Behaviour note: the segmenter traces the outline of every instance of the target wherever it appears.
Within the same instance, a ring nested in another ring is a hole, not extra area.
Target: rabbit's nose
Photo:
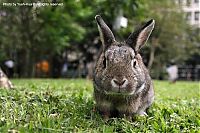
[[[128,82],[129,81],[125,78],[122,79],[124,80],[120,80],[113,78],[115,79],[112,79],[111,83],[113,87],[126,87],[126,86]]]

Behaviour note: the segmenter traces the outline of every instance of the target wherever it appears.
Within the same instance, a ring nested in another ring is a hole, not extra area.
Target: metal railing
[[[187,80],[196,81],[200,81],[200,65],[193,66],[187,65],[181,65],[183,66],[178,66],[178,74],[179,78],[177,79],[182,80]]]

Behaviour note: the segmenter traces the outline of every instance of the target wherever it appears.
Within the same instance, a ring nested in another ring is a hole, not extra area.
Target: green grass
[[[17,131],[22,132],[92,132],[103,132],[107,133],[114,132],[188,132],[200,132],[200,84],[197,82],[178,82],[175,84],[170,84],[165,81],[154,81],[155,91],[156,96],[155,101],[152,107],[149,111],[148,117],[136,117],[136,120],[132,122],[119,118],[113,118],[106,122],[104,122],[100,116],[93,109],[95,104],[92,97],[93,89],[91,81],[81,79],[77,80],[48,80],[36,79],[28,80],[22,79],[24,80],[12,80],[16,87],[16,90],[10,90],[0,89],[0,132],[13,132]]]

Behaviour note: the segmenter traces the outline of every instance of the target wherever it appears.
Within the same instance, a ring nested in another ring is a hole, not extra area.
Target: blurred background
[[[118,41],[124,41],[135,28],[142,23],[152,18],[157,22],[154,30],[146,45],[141,51],[145,65],[150,69],[151,75],[154,79],[164,80],[168,78],[167,69],[170,65],[176,64],[178,68],[178,80],[200,80],[200,0],[115,0],[111,1],[105,0],[19,0],[1,0],[0,5],[0,66],[9,78],[92,78],[92,70],[98,55],[101,45],[98,29],[94,18],[96,14],[100,14],[114,33]]]

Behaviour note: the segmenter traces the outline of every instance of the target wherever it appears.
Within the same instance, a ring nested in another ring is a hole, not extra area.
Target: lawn
[[[57,80],[45,79],[32,79],[30,80],[22,79],[20,80],[12,80],[16,87],[14,90],[10,90],[0,89],[0,132],[78,132],[103,132],[107,133],[114,132],[188,132],[200,132],[200,82],[182,82],[180,81],[175,84],[170,84],[166,81],[154,81],[155,91],[156,96],[154,104],[150,109],[147,117],[141,117],[137,116],[133,122],[118,118],[112,118],[105,123],[95,110],[94,112],[94,107],[95,103],[92,96],[93,91],[92,82],[87,80],[81,79],[70,80],[64,79]]]

